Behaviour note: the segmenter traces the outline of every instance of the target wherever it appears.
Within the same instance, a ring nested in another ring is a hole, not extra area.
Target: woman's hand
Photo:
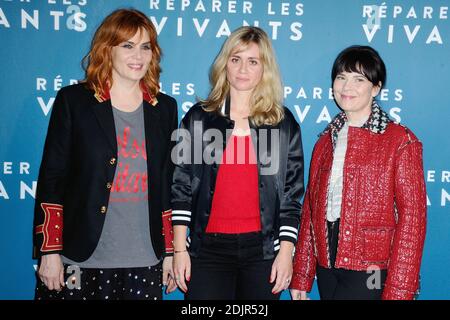
[[[162,283],[163,281],[163,286],[167,286],[166,289],[166,294],[168,294],[174,291],[177,287],[174,279],[173,264],[173,258],[172,256],[168,256],[163,259],[163,266],[162,264],[163,272],[163,276]]]
[[[191,274],[191,263],[189,253],[187,251],[175,252],[173,262],[174,267],[175,281],[177,285],[183,292],[187,293],[187,286],[186,281],[189,282]]]
[[[64,277],[64,267],[61,258],[59,254],[51,254],[47,255],[42,255],[41,260],[40,266],[38,271],[38,275],[41,280],[49,290],[53,290],[60,291],[65,286]]]
[[[293,244],[289,242],[283,241],[281,243],[280,250],[273,263],[272,268],[270,279],[270,283],[273,283],[276,279],[275,285],[272,290],[272,294],[277,294],[283,290],[288,288],[292,277],[293,269],[292,256],[293,248]]]
[[[302,291],[295,289],[291,289],[290,291],[292,300],[310,300],[310,299],[307,295],[306,291]]]

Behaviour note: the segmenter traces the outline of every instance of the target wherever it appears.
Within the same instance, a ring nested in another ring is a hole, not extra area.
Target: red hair
[[[150,95],[155,96],[159,93],[159,78],[161,70],[159,63],[161,58],[161,50],[157,42],[157,34],[155,28],[147,16],[138,10],[132,9],[120,9],[113,12],[105,18],[95,33],[89,53],[83,58],[82,63],[86,73],[85,80],[88,86],[98,94],[105,95],[112,85],[112,60],[111,51],[113,47],[131,38],[139,31],[141,32],[146,31],[149,35],[152,54],[152,58],[148,70],[143,79],[142,83],[145,87]]]

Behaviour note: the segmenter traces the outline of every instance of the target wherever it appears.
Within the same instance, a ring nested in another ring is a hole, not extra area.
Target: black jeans
[[[191,280],[188,284],[188,290],[185,297],[187,300],[278,300],[281,294],[272,294],[271,290],[275,284],[269,283],[273,259],[263,260],[262,236],[260,232],[239,234],[205,234],[202,240],[202,245],[198,257],[191,257]]]
[[[328,222],[328,235],[330,258],[332,268],[330,269],[317,266],[317,280],[320,297],[323,300],[380,300],[382,295],[384,285],[387,275],[387,271],[383,270],[371,271],[373,272],[347,270],[334,267],[337,252],[339,229],[339,218],[335,223]]]

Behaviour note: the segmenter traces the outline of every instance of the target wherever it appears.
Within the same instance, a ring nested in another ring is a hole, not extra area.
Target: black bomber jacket
[[[198,103],[189,110],[181,122],[177,145],[172,154],[172,158],[176,160],[172,188],[172,206],[173,212],[172,221],[173,225],[186,225],[190,229],[187,243],[191,256],[197,256],[201,245],[201,241],[206,229],[210,215],[216,179],[222,153],[234,127],[234,121],[230,119],[230,107],[228,99],[220,112],[208,112]],[[257,127],[250,124],[253,145],[256,149],[258,171],[261,225],[264,259],[272,259],[279,250],[281,241],[289,241],[295,244],[297,240],[301,208],[300,199],[304,192],[304,163],[301,138],[301,130],[293,115],[288,109],[284,108],[284,118],[279,124],[274,126],[264,125]],[[223,137],[217,149],[217,141],[208,133],[208,129],[218,129]],[[214,161],[206,161],[202,154],[210,154]],[[216,148],[211,147],[216,141]]]

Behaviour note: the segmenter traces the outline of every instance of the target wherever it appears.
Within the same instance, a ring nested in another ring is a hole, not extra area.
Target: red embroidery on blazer
[[[164,211],[162,215],[163,225],[163,230],[162,234],[164,235],[166,253],[173,253],[174,250],[173,245],[173,240],[172,219],[172,210],[170,209],[165,211]]]
[[[41,207],[44,212],[44,224],[37,226],[35,230],[36,234],[43,233],[43,240],[41,250],[43,252],[62,250],[63,246],[62,232],[63,228],[63,206],[59,204],[45,203],[41,203]]]

